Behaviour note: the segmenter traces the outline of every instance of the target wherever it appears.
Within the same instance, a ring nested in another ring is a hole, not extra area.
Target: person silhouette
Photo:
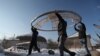
[[[59,44],[60,56],[64,56],[64,51],[68,53],[72,56],[75,56],[75,52],[72,52],[65,48],[64,44],[68,36],[67,35],[66,30],[67,26],[67,22],[61,17],[61,15],[56,12],[55,13],[55,14],[58,18],[59,19],[58,28],[58,42],[61,42]]]
[[[81,44],[84,45],[87,52],[86,56],[91,56],[90,52],[87,45],[87,41],[86,30],[85,24],[81,22],[78,23],[74,25],[74,29],[78,32],[80,41]]]
[[[28,55],[26,56],[31,55],[32,49],[34,45],[35,51],[36,49],[39,53],[40,51],[40,50],[37,45],[37,42],[38,32],[36,28],[32,26],[31,30],[32,32],[32,38],[30,43]]]

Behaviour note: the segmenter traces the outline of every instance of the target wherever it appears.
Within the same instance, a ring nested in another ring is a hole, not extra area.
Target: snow
[[[77,37],[78,35],[78,33],[75,33],[72,35],[68,37]]]
[[[54,55],[50,55],[46,52],[39,53],[35,52],[34,52],[29,56],[60,56],[59,51],[57,50],[55,50],[55,54]],[[84,56],[84,53],[80,53],[82,54],[78,54],[75,56]],[[22,53],[19,55],[24,56],[28,55],[26,54],[28,53]],[[64,56],[71,56],[67,53],[64,53]],[[47,50],[46,49],[46,51],[47,51]]]
[[[32,54],[29,56],[60,56],[59,50],[57,49],[53,50],[55,49],[47,49],[43,48],[45,49],[41,49],[41,53],[39,53],[36,51],[32,51]],[[17,49],[13,49],[16,47],[12,46],[11,48],[5,49],[5,52],[7,52],[11,54],[11,53],[15,55],[26,56],[27,56],[28,50]],[[85,49],[84,48],[78,49],[79,48],[75,49],[68,49],[71,51],[75,52],[77,54],[74,56],[85,56],[85,54],[87,54]],[[48,50],[52,50],[56,53],[54,55],[50,55],[48,54]],[[68,53],[64,52],[64,56],[70,56]],[[5,56],[3,51],[2,53],[1,51],[0,56]],[[96,49],[96,50],[100,52],[100,49]],[[88,49],[91,50],[91,48]],[[12,49],[12,50],[11,51],[11,49]]]
[[[100,52],[100,49],[96,49],[96,50]]]
[[[41,49],[41,53],[36,52],[38,51],[33,51],[31,55],[29,56],[60,56],[59,50],[58,49],[52,50],[56,53],[53,55],[49,55],[48,52],[49,49]],[[71,49],[69,50],[73,51],[77,53],[76,56],[84,56],[86,53],[87,52],[83,49],[79,50],[81,49]],[[28,53],[27,51],[29,50],[24,51],[26,50],[19,50],[21,51],[16,50],[14,51],[10,51],[6,49],[5,51],[7,51],[15,53],[22,56],[27,56],[27,52]],[[65,56],[71,56],[69,54],[65,52],[64,55]]]
[[[47,49],[43,48],[45,49],[41,49],[41,53],[39,53],[36,51],[32,51],[32,54],[29,56],[60,56],[59,50],[57,49],[53,50],[55,49]],[[27,56],[28,50],[15,49],[12,48],[16,48],[14,47],[12,47],[4,50],[7,52],[8,52],[17,54],[21,56]],[[85,49],[84,48],[78,49],[79,48],[75,49],[68,49],[71,51],[75,52],[77,54],[74,56],[85,56],[85,54],[87,54]],[[50,55],[48,54],[48,50],[52,50],[56,53],[54,55]],[[70,56],[68,53],[64,52],[64,56]],[[100,52],[100,49],[96,49],[96,50]],[[12,49],[12,50],[11,52],[10,49]],[[0,55],[3,56],[1,53]],[[88,49],[91,50],[91,48]]]

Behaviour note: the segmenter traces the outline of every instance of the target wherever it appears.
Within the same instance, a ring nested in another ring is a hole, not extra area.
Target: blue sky
[[[31,33],[30,28],[30,26],[31,20],[35,19],[33,18],[45,12],[53,10],[61,9],[66,10],[70,10],[74,11],[82,16],[83,20],[83,21],[86,25],[87,29],[87,33],[91,34],[92,37],[98,39],[95,34],[94,31],[100,31],[100,30],[94,28],[92,24],[97,23],[95,24],[100,24],[98,20],[100,20],[100,0],[0,0],[0,27],[1,25],[0,30],[0,39],[2,39],[4,35],[7,36],[13,36],[14,34],[17,35],[21,35]],[[43,32],[45,33],[41,32],[40,31],[40,35],[50,38],[55,39],[57,38],[53,38],[54,36],[47,34],[49,33]],[[57,33],[52,34],[54,35]]]

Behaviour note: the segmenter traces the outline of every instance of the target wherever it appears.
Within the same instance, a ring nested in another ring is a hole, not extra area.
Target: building
[[[4,40],[2,43],[2,47],[3,45],[4,49],[10,48],[12,46],[16,46],[16,44],[20,42],[19,41],[18,39],[13,39],[11,40]]]
[[[83,47],[80,42],[80,39],[78,37],[78,33],[75,33],[75,34],[69,37],[66,41],[65,46],[68,48],[75,48],[75,49],[79,48],[83,48]],[[91,36],[89,35],[87,35],[87,45],[90,49],[92,47],[90,39],[91,39]]]
[[[17,38],[19,39],[19,43],[16,44],[17,47],[27,49],[29,48],[29,46],[31,39],[32,36],[30,35],[24,35],[22,36],[18,36]],[[47,48],[47,41],[44,37],[40,36],[38,36],[37,40],[38,44],[37,42],[39,48],[42,49],[43,48]]]

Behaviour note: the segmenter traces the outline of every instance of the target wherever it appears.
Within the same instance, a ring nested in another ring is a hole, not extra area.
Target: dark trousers
[[[83,38],[84,42],[83,44],[88,54],[90,54],[90,52],[87,45],[87,38]]]
[[[60,56],[64,56],[64,51],[70,54],[71,54],[71,51],[70,51],[63,46],[61,46],[59,47],[60,51]]]
[[[35,49],[39,52],[40,52],[40,49],[38,47],[36,42],[31,41],[29,48],[28,56],[29,55],[30,55],[32,51],[33,45]]]
[[[84,46],[88,54],[90,54],[90,52],[87,45],[87,38],[83,38],[81,39],[80,40],[81,44]]]
[[[69,50],[65,48],[64,43],[66,41],[62,40],[61,41],[59,48],[60,52],[60,56],[64,56],[64,51],[70,54],[71,56],[71,51],[69,51]]]

